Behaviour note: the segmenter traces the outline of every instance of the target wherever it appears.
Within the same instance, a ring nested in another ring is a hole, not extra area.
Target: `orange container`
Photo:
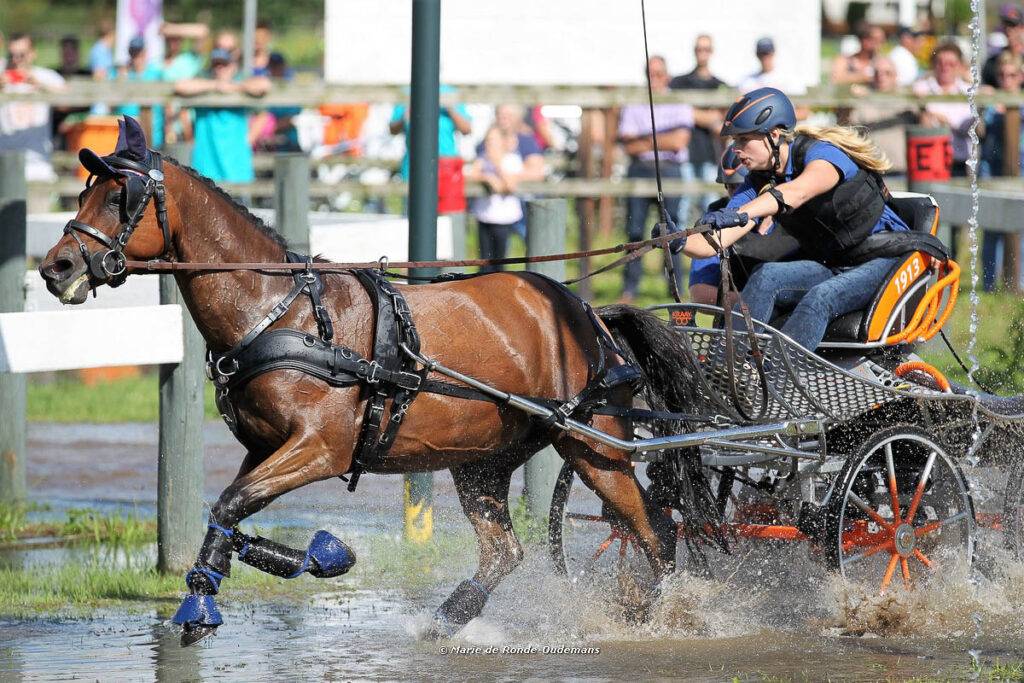
[[[105,367],[89,368],[78,370],[79,379],[87,386],[93,386],[100,383],[104,383],[126,378],[138,377],[141,373],[139,366],[111,366]]]
[[[117,116],[90,116],[80,123],[76,124],[68,131],[67,138],[68,149],[77,155],[80,150],[86,148],[91,149],[101,156],[112,153],[116,145],[119,129]],[[89,175],[84,167],[78,166],[77,176],[84,180]]]

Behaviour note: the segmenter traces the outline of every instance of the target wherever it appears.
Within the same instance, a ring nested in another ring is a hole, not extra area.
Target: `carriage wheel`
[[[1009,469],[1008,479],[1005,492],[1003,512],[999,520],[1004,536],[1004,543],[1017,560],[1024,560],[1024,460],[1016,456],[1012,465]]]
[[[549,516],[548,542],[554,568],[560,573],[567,575],[574,584],[582,580],[590,581],[608,579],[620,580],[629,576],[650,571],[650,566],[639,544],[629,529],[615,518],[599,498],[579,480],[569,463],[564,463],[555,485]]]
[[[865,584],[875,583],[883,593],[898,576],[907,587],[961,558],[968,562],[972,560],[975,528],[973,506],[966,480],[946,449],[923,429],[908,425],[896,425],[875,433],[846,465],[837,482],[828,513],[827,549],[834,565],[845,578]]]

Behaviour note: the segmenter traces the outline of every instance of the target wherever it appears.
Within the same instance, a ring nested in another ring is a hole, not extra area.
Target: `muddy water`
[[[787,678],[798,680],[894,680],[910,678],[969,679],[972,653],[984,663],[1024,660],[1024,570],[1001,555],[996,534],[984,535],[974,567],[952,567],[922,590],[879,598],[871,587],[846,586],[824,570],[805,548],[741,548],[731,557],[711,555],[711,576],[678,575],[666,585],[647,622],[638,626],[627,617],[635,611],[617,584],[573,584],[554,574],[540,549],[495,592],[483,615],[453,641],[430,643],[420,638],[431,611],[475,565],[468,525],[460,518],[448,475],[436,476],[437,529],[451,553],[430,567],[387,567],[388,538],[401,528],[400,478],[366,477],[355,495],[346,493],[343,482],[325,482],[277,502],[253,521],[259,525],[330,529],[355,545],[361,561],[350,576],[324,584],[303,576],[301,598],[256,599],[233,593],[228,579],[219,602],[226,622],[217,636],[183,651],[168,619],[177,605],[164,603],[76,618],[0,619],[0,680],[48,680],[71,677],[95,680],[397,680],[562,678],[600,680],[643,680],[666,677],[708,680]],[[60,509],[85,505],[127,508],[151,515],[155,497],[156,429],[136,426],[46,427],[30,431],[29,477],[35,497]],[[213,500],[232,475],[242,451],[218,424],[207,427],[206,499]],[[52,551],[32,551],[5,558],[8,565],[85,560],[84,556]]]

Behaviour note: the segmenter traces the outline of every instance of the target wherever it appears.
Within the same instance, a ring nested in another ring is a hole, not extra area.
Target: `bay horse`
[[[676,540],[673,525],[647,501],[626,453],[556,429],[504,404],[423,392],[412,402],[390,449],[366,470],[383,475],[449,469],[463,510],[475,530],[479,547],[479,567],[435,612],[428,637],[450,636],[481,612],[489,594],[524,558],[509,515],[508,497],[512,472],[549,442],[635,535],[658,578],[673,570]],[[243,561],[280,576],[336,576],[351,567],[356,557],[344,543],[321,530],[304,552],[239,532],[238,524],[282,495],[310,483],[350,473],[367,402],[366,384],[338,387],[295,369],[279,369],[256,376],[231,394],[237,437],[247,451],[236,476],[211,508],[209,527],[194,568],[185,577],[189,592],[175,621],[183,626],[183,646],[212,633],[222,621],[212,597],[229,572],[233,552]],[[139,124],[125,117],[115,153],[104,158],[84,149],[79,158],[93,176],[80,197],[78,214],[38,267],[50,292],[66,304],[80,304],[100,284],[117,285],[129,274],[122,259],[214,263],[283,263],[287,255],[283,239],[208,179],[148,149]],[[583,391],[598,356],[603,325],[564,287],[533,273],[497,273],[450,282],[396,287],[407,301],[425,355],[503,391],[565,401]],[[231,349],[288,294],[294,280],[289,272],[227,270],[174,272],[178,288],[211,353]],[[369,294],[353,272],[324,273],[322,302],[334,323],[330,341],[371,359],[376,318]],[[315,335],[319,324],[312,307],[297,300],[269,328],[288,328]],[[632,438],[632,424],[622,416],[594,415],[591,425],[618,438]],[[651,314],[623,306],[611,326],[627,326]],[[610,391],[608,402],[628,407],[633,389],[624,385]],[[663,370],[662,382],[672,382],[657,352],[647,348],[647,370]],[[609,354],[608,365],[624,365],[623,357]]]

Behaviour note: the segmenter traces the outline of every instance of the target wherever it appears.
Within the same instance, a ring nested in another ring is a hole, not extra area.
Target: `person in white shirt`
[[[966,162],[969,156],[969,130],[972,120],[970,108],[966,100],[959,102],[932,102],[925,105],[919,119],[922,126],[948,128],[952,134],[953,161],[952,176],[963,177],[967,176]],[[946,94],[955,94],[966,95],[969,85],[962,77],[964,67],[962,51],[956,43],[949,42],[938,45],[931,57],[932,73],[915,82],[913,86],[913,93],[920,96]]]
[[[771,37],[763,37],[757,41],[755,52],[757,58],[761,65],[761,69],[757,73],[753,74],[739,83],[739,90],[742,95],[753,90],[765,87],[770,87],[778,89],[791,95],[801,95],[806,93],[805,87],[788,79],[775,68],[775,46]]]
[[[25,152],[26,179],[30,181],[56,181],[56,175],[50,163],[50,154],[52,150],[50,106],[41,102],[20,101],[0,105],[0,151],[10,151],[21,150]],[[9,62],[0,77],[0,88],[6,93],[58,92],[64,89],[65,81],[56,71],[34,65],[35,53],[32,38],[26,34],[12,34],[9,43]]]
[[[905,26],[900,26],[896,35],[898,43],[889,53],[888,57],[896,68],[897,76],[897,85],[902,87],[911,85],[920,76],[920,68],[915,53],[920,42],[920,34]]]

